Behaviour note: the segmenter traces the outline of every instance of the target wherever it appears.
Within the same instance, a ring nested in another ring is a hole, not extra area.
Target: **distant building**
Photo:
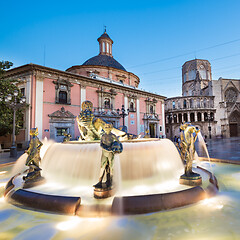
[[[29,132],[32,127],[38,127],[39,131],[39,137],[62,141],[64,132],[69,132],[74,140],[80,135],[75,118],[81,112],[81,105],[83,101],[89,100],[93,103],[94,109],[94,115],[112,123],[114,127],[118,128],[123,126],[123,119],[120,114],[123,105],[125,110],[129,109],[129,115],[124,118],[124,125],[130,133],[145,135],[148,129],[151,137],[160,137],[165,135],[164,101],[165,97],[149,92],[144,91],[138,88],[140,81],[139,77],[128,71],[117,61],[112,57],[112,49],[113,41],[105,31],[98,39],[99,45],[99,54],[86,61],[81,65],[72,66],[65,71],[50,68],[34,64],[27,64],[7,71],[7,77],[17,78],[21,81],[19,87],[26,97],[27,102],[30,107],[26,110],[25,117],[25,124],[17,138],[17,143],[19,147],[25,147],[30,139]],[[10,136],[6,137],[0,137],[0,142],[4,148],[11,146]]]
[[[240,80],[226,79],[212,80],[211,66],[208,60],[196,59],[185,62],[182,68],[182,97],[175,97],[166,99],[165,103],[166,125],[166,137],[173,138],[180,135],[179,125],[183,122],[192,122],[197,128],[201,129],[202,135],[207,138],[216,137],[227,137],[240,136]]]

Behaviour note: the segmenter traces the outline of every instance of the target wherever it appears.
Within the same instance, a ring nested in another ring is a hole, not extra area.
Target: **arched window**
[[[175,109],[175,101],[173,101],[172,104],[172,108]]]
[[[197,119],[198,121],[202,121],[202,115],[199,111],[197,114]]]
[[[185,122],[188,122],[188,118],[187,113],[184,113],[183,117]]]
[[[225,101],[228,102],[236,102],[238,93],[237,92],[234,88],[230,88],[226,90],[225,93]]]
[[[190,99],[190,108],[191,108],[195,107],[193,106],[194,104],[193,103],[193,99]]]
[[[175,113],[173,116],[174,123],[177,123],[177,115]]]
[[[130,102],[129,107],[129,111],[131,112],[135,111],[134,107],[134,103],[132,102]]]
[[[104,108],[106,109],[110,109],[110,99],[109,98],[105,98],[104,103]]]
[[[208,121],[208,115],[206,111],[204,114],[204,121]]]
[[[194,113],[190,113],[190,122],[194,122],[195,120],[195,114]]]
[[[59,103],[66,104],[67,104],[67,92],[65,91],[59,91]]]
[[[178,118],[180,123],[182,123],[182,114],[178,114]]]
[[[210,114],[210,121],[214,121],[214,113],[212,111]]]
[[[102,52],[106,52],[105,47],[105,42],[103,42],[102,45]]]
[[[188,101],[184,100],[183,105],[184,108],[187,108],[187,102]]]

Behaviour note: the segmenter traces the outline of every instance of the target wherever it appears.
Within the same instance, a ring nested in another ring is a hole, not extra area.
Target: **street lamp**
[[[10,157],[16,157],[17,155],[17,149],[15,143],[15,129],[16,115],[16,111],[21,108],[25,106],[25,101],[26,101],[25,97],[21,97],[18,103],[18,100],[17,102],[18,90],[14,90],[13,94],[8,94],[5,98],[5,99],[2,97],[0,97],[0,101],[6,101],[4,102],[8,105],[7,106],[13,109],[13,124],[12,141],[12,145],[10,149]]]
[[[212,113],[208,113],[207,118],[209,124],[208,127],[209,135],[209,139],[211,139],[211,129],[210,122],[214,120],[214,117],[210,114]]]
[[[122,105],[121,112],[120,114],[120,109],[117,109],[118,116],[119,114],[123,119],[123,131],[127,132],[127,129],[124,128],[126,128],[125,125],[125,117],[129,115],[129,109],[127,109],[127,113],[124,106],[125,105]]]

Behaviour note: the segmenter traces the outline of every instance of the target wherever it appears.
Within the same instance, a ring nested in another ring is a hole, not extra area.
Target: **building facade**
[[[220,137],[229,137],[240,136],[240,130],[239,126],[240,116],[240,110],[239,106],[240,102],[240,80],[234,79],[224,79],[220,78],[217,80],[212,80],[211,67],[209,60],[195,59],[190,61],[186,61],[182,67],[182,97],[168,98],[165,102],[166,126],[166,134],[168,138],[173,138],[180,135],[180,131],[179,128],[182,122],[190,122],[200,129],[202,134],[205,138]]]
[[[73,139],[77,139],[80,134],[75,119],[81,110],[81,105],[83,101],[88,100],[93,103],[94,111],[94,115],[103,119],[108,122],[112,123],[114,127],[119,128],[124,125],[130,133],[138,135],[145,135],[148,130],[151,137],[160,137],[165,135],[164,100],[166,98],[160,95],[140,90],[138,87],[140,82],[139,77],[128,71],[118,62],[112,57],[112,47],[113,41],[105,31],[98,40],[99,44],[99,54],[86,61],[81,65],[72,66],[65,71],[50,68],[34,64],[29,64],[14,68],[6,72],[6,77],[11,78],[16,78],[20,80],[19,87],[26,97],[26,102],[30,105],[25,114],[25,125],[16,139],[19,148],[21,147],[25,148],[30,140],[29,132],[31,128],[38,127],[40,139],[45,138],[52,139],[59,142],[63,140],[63,134],[66,132],[70,133]],[[5,149],[11,145],[10,136],[0,138],[0,142]],[[124,118],[121,117],[122,108],[129,114]]]

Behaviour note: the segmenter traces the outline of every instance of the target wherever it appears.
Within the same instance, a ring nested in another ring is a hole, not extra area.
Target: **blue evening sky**
[[[168,97],[181,95],[181,67],[186,61],[198,58],[209,60],[212,66],[212,79],[225,78],[240,78],[240,0],[192,0],[124,1],[111,1],[107,0],[89,1],[26,1],[1,1],[0,59],[12,61],[15,67],[29,63],[44,65],[48,67],[65,70],[73,65],[79,65],[99,53],[97,39],[103,32],[103,26],[107,25],[107,32],[114,42],[113,49],[113,56],[129,71],[134,73],[140,77],[140,88],[160,94]],[[44,47],[45,49],[45,62],[44,59]]]

